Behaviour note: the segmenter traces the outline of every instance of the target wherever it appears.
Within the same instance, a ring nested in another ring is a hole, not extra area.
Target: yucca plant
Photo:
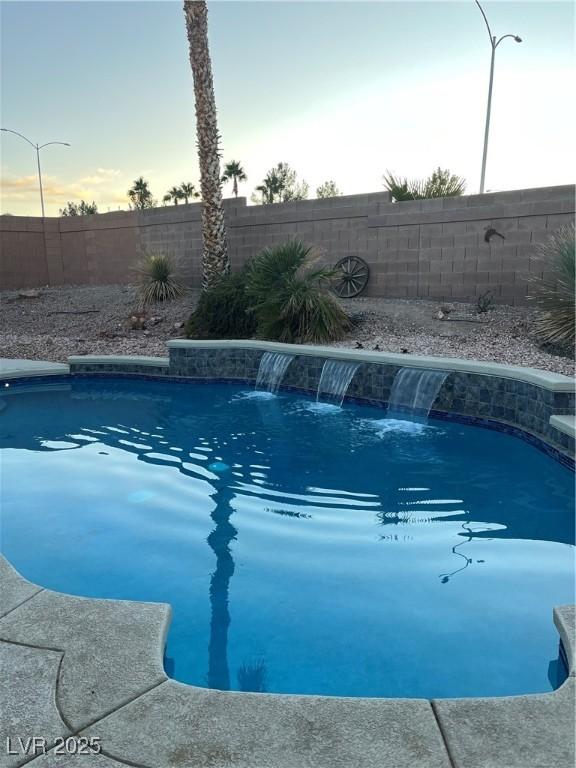
[[[534,326],[536,334],[542,342],[548,344],[573,345],[575,340],[575,313],[576,309],[575,286],[576,275],[575,262],[575,226],[571,224],[553,233],[547,241],[538,245],[538,254],[541,260],[544,273],[549,273],[551,277],[542,278],[535,276],[529,277],[534,289],[530,298],[535,301],[538,311]]]
[[[160,302],[172,300],[184,294],[186,288],[173,278],[174,268],[171,258],[167,255],[162,253],[152,253],[147,255],[139,271],[141,276],[138,292],[141,306],[145,307],[154,302]]]
[[[262,338],[289,343],[321,343],[340,339],[351,326],[350,319],[330,290],[331,282],[335,276],[334,270],[319,264],[314,260],[312,250],[299,241],[292,241],[263,251],[251,260],[247,270],[246,290],[257,322],[256,333]]]

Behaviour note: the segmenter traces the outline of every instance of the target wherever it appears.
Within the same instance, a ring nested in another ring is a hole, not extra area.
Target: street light
[[[1,131],[11,133],[16,135],[23,139],[33,147],[36,151],[40,194],[42,217],[45,217],[42,182],[40,160],[40,150],[45,147],[50,145],[57,144],[67,146],[71,146],[69,143],[56,141],[52,142],[48,142],[42,145],[35,144],[18,132],[5,128],[0,128]]]
[[[496,47],[506,38],[513,38],[517,43],[521,43],[522,39],[518,35],[508,34],[504,35],[497,40],[492,34],[486,15],[481,6],[478,0],[475,0],[483,16],[489,35],[492,52],[491,55],[491,61],[487,108],[484,142],[481,176],[480,187],[480,193],[484,192],[485,177],[489,131],[491,111],[491,107],[493,80]]]

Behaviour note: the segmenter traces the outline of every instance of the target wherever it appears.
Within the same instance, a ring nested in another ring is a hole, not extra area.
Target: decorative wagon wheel
[[[369,278],[370,272],[368,265],[364,260],[358,257],[350,256],[342,259],[336,263],[334,270],[341,273],[336,275],[335,282],[333,287],[336,294],[342,298],[352,298],[361,294],[367,286]]]

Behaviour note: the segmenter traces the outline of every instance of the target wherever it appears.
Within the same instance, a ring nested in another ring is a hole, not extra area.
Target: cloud
[[[112,180],[121,176],[122,175],[120,171],[115,169],[111,169],[97,168],[96,174],[84,177],[78,183],[90,186],[94,185],[95,186],[108,183]]]
[[[33,188],[38,189],[38,176],[32,175],[18,178],[3,178],[0,180],[0,184],[3,191],[7,189],[30,191]]]
[[[42,176],[44,198],[46,205],[62,206],[68,201],[78,201],[82,199],[97,202],[101,207],[109,205],[127,202],[121,171],[117,169],[97,168],[94,172],[75,180],[68,182],[62,180],[54,176],[46,175]],[[26,203],[36,204],[38,195],[38,179],[36,175],[18,177],[6,176],[0,179],[0,186],[4,208],[10,203],[20,204],[20,208]]]

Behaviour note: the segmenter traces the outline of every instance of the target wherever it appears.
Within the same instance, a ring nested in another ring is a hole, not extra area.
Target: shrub
[[[423,180],[397,177],[388,170],[384,176],[384,185],[391,193],[394,201],[398,202],[421,199],[460,196],[464,193],[466,186],[465,179],[438,167],[427,179]]]
[[[257,321],[256,334],[262,338],[290,343],[320,343],[339,339],[352,325],[346,313],[330,291],[330,284],[335,275],[333,269],[317,264],[312,258],[311,250],[299,241],[292,241],[263,251],[251,260],[247,272],[247,292]]]
[[[490,290],[488,290],[477,296],[476,307],[478,314],[482,314],[487,313],[491,309],[493,304],[494,298],[493,292]]]
[[[169,256],[161,253],[152,253],[146,257],[140,269],[141,279],[139,287],[139,294],[141,306],[146,308],[151,302],[169,301],[181,296],[185,291],[184,287],[173,278],[173,265]]]
[[[334,274],[332,269],[316,265],[311,257],[311,250],[297,240],[261,252],[249,262],[241,272],[223,276],[216,285],[203,292],[187,324],[186,333],[189,338],[249,338],[255,335],[267,339],[291,343],[324,342],[338,339],[352,326],[352,322],[330,291],[330,284]]]
[[[575,340],[575,311],[576,307],[575,290],[576,271],[575,266],[575,227],[573,223],[555,233],[544,243],[539,244],[538,253],[541,259],[544,272],[551,274],[551,278],[540,278],[533,275],[530,279],[534,287],[534,293],[529,297],[536,302],[538,312],[535,322],[535,331],[540,340],[546,344],[573,344]]]
[[[256,328],[256,320],[254,314],[249,311],[249,301],[246,292],[246,270],[221,277],[215,285],[202,293],[195,310],[191,315],[186,326],[186,334],[188,338],[221,339],[250,338],[254,335]]]
[[[82,200],[79,204],[69,201],[67,203],[65,208],[60,210],[60,216],[64,217],[71,216],[89,215],[98,213],[97,205],[93,200],[92,204]]]

